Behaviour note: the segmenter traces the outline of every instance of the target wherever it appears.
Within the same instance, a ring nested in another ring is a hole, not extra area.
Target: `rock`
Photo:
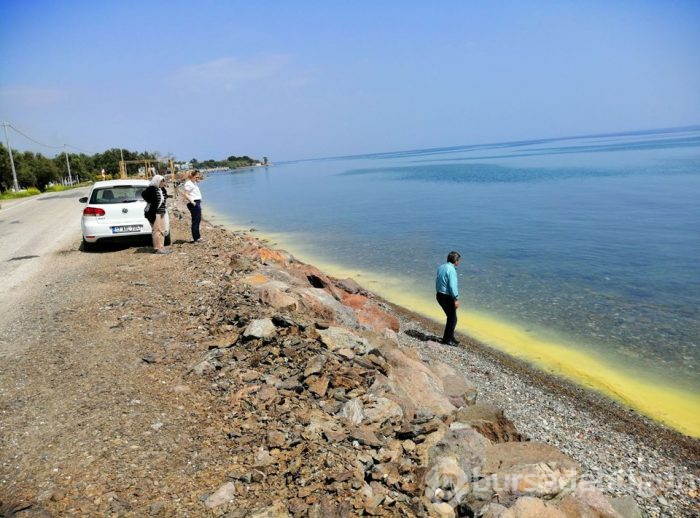
[[[514,466],[523,465],[530,465],[540,463],[554,464],[565,470],[571,469],[577,472],[581,471],[580,467],[576,462],[553,446],[544,443],[534,442],[513,442],[489,445],[485,451],[486,458],[482,468],[483,474],[489,474],[506,471]]]
[[[276,463],[276,459],[271,455],[269,451],[261,447],[257,451],[255,455],[255,459],[254,466],[258,467],[262,467],[269,466]]]
[[[345,295],[342,299],[343,304],[350,307],[354,310],[358,323],[362,326],[381,334],[386,328],[398,333],[400,327],[400,323],[397,317],[383,310],[366,296],[358,294]]]
[[[341,289],[348,293],[353,294],[363,291],[361,286],[357,282],[350,278],[346,278],[348,279],[344,279],[336,281],[336,285]]]
[[[454,415],[454,422],[467,424],[494,443],[499,443],[515,441],[521,441],[522,437],[510,420],[505,417],[502,410],[494,406],[486,404],[476,404],[473,406],[466,406],[457,411]]]
[[[309,390],[316,395],[321,398],[325,396],[329,385],[329,378],[325,376],[321,376],[309,384]]]
[[[382,397],[371,396],[369,402],[365,403],[363,409],[364,417],[363,422],[367,425],[380,427],[386,422],[393,424],[400,424],[403,419],[403,412],[400,406],[388,398]]]
[[[352,310],[342,304],[331,295],[323,289],[313,288],[306,288],[297,290],[302,304],[306,310],[322,320],[326,320],[340,324],[352,328],[357,326],[357,320]]]
[[[372,429],[368,427],[360,425],[361,426],[351,426],[348,430],[348,438],[351,440],[357,440],[360,444],[378,448],[382,443]]]
[[[261,302],[270,306],[276,309],[290,311],[295,311],[299,309],[299,302],[294,297],[287,293],[285,293],[283,289],[271,286],[265,285],[259,290],[259,297]]]
[[[610,499],[612,507],[624,518],[642,518],[642,513],[634,498],[630,496],[619,497]]]
[[[285,434],[277,430],[272,430],[267,433],[267,443],[269,447],[274,448],[280,448],[284,446],[286,442]]]
[[[615,509],[610,501],[603,494],[591,484],[578,484],[574,494],[565,496],[558,505],[559,510],[563,512],[567,517],[613,518],[623,518],[623,516]]]
[[[529,497],[520,497],[511,508],[499,515],[499,518],[566,518],[566,515],[554,507],[537,498]]]
[[[427,453],[427,466],[432,467],[442,459],[448,457],[455,459],[462,470],[470,476],[474,473],[480,470],[486,458],[486,454],[491,442],[473,429],[452,429],[444,432],[438,442],[431,447]]]
[[[201,376],[209,372],[212,372],[216,370],[214,365],[208,360],[203,360],[194,366],[193,372]]]
[[[501,518],[508,509],[504,506],[500,504],[496,503],[489,503],[482,509],[480,514],[481,518]]]
[[[461,374],[447,364],[440,362],[435,362],[429,367],[435,374],[440,377],[443,386],[443,390],[448,399],[454,406],[458,408],[469,405],[473,405],[476,401],[477,395],[477,390],[475,385],[470,382]]]
[[[253,269],[253,264],[250,259],[239,254],[231,254],[229,265],[232,270],[237,271],[247,271]]]
[[[312,440],[321,436],[322,434],[334,441],[336,437],[341,436],[345,431],[343,426],[333,417],[318,409],[314,409],[309,413],[308,424],[304,429],[302,436],[308,440]]]
[[[455,518],[456,515],[453,507],[449,504],[445,502],[441,502],[437,503],[432,503],[427,506],[428,516],[431,518]]]
[[[363,408],[363,404],[359,398],[353,398],[345,403],[342,408],[338,415],[339,417],[343,417],[347,419],[352,425],[359,425],[363,421],[364,417]]]
[[[254,273],[254,274],[247,276],[242,279],[242,282],[249,285],[254,287],[263,285],[269,282],[270,280],[269,278],[259,273]]]
[[[260,510],[255,511],[248,515],[249,518],[289,518],[290,515],[285,504],[281,502],[277,502],[271,506],[265,508]]]
[[[498,501],[504,503],[521,496],[530,496],[540,498],[553,498],[578,478],[578,472],[572,469],[567,469],[555,462],[547,463],[541,462],[536,464],[516,465],[499,471],[493,474],[488,483],[493,489],[498,497]]]
[[[336,354],[341,357],[345,359],[352,360],[356,356],[354,351],[352,349],[346,348],[341,348],[336,351]]]
[[[253,320],[246,328],[243,334],[244,337],[249,338],[270,338],[276,334],[276,328],[271,319],[261,319]]]
[[[372,347],[367,340],[345,329],[338,327],[330,327],[324,330],[319,330],[322,343],[331,351],[335,351],[345,349],[350,349],[360,354],[365,354],[370,351]]]
[[[440,459],[425,476],[425,496],[429,498],[432,502],[447,501],[453,506],[457,506],[465,497],[470,490],[469,476],[464,472],[455,458],[448,456]]]
[[[206,507],[212,509],[234,501],[235,491],[235,486],[233,482],[229,482],[224,484],[212,494],[207,497],[204,503],[205,503]]]
[[[327,360],[327,356],[323,354],[315,356],[308,361],[306,367],[304,371],[304,377],[307,377],[313,374],[321,373],[325,365]]]
[[[264,264],[277,264],[285,266],[291,264],[294,260],[292,255],[285,251],[281,250],[273,250],[262,246],[258,251],[257,255],[260,262]]]
[[[456,408],[449,400],[443,390],[442,381],[421,361],[410,358],[397,348],[389,347],[382,347],[381,351],[389,366],[387,378],[375,376],[375,383],[370,390],[374,394],[391,398],[401,406],[407,419],[411,419],[418,409],[429,411],[432,415],[443,416],[451,414]]]

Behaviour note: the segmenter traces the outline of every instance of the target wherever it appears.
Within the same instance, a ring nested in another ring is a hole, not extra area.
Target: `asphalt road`
[[[57,254],[68,249],[76,248],[81,239],[80,222],[83,205],[78,202],[78,198],[86,195],[89,189],[87,187],[56,193],[49,193],[9,202],[3,200],[0,212],[0,325],[11,310],[42,283],[42,274],[53,271]]]

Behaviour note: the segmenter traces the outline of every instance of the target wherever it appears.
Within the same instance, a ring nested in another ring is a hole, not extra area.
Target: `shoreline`
[[[494,352],[543,376],[551,376],[555,380],[571,384],[578,389],[593,393],[597,397],[620,406],[621,412],[630,411],[639,414],[665,428],[671,428],[680,435],[698,439],[700,435],[700,401],[697,395],[682,387],[653,382],[656,378],[644,370],[624,370],[618,363],[622,359],[601,357],[578,348],[573,344],[569,346],[527,333],[518,326],[495,316],[464,310],[456,331],[469,342],[477,344],[486,352]],[[288,249],[304,263],[311,264],[338,278],[350,277],[362,284],[369,282],[366,288],[399,311],[414,315],[434,324],[438,322],[434,316],[421,309],[412,309],[425,305],[420,301],[409,302],[407,306],[401,305],[401,294],[396,290],[379,285],[379,281],[372,280],[372,273],[333,264],[302,251],[299,255],[292,242],[294,237],[279,233],[260,231],[208,208],[213,223],[233,232],[255,233],[255,238],[270,247]],[[463,322],[473,320],[480,320],[482,329],[500,329],[500,335],[506,337],[506,342],[500,343],[480,337],[484,333],[470,334]],[[674,411],[664,415],[661,410],[670,406]],[[639,377],[639,372],[649,376]],[[441,317],[437,308],[434,313]]]
[[[433,340],[442,334],[442,324],[420,313],[391,302],[373,290],[363,288],[372,298],[400,319],[399,341],[402,345],[415,348],[426,363],[445,362],[448,357],[471,374],[482,369],[489,389],[499,395],[486,394],[484,399],[502,409],[528,441],[539,441],[554,445],[579,462],[586,472],[584,476],[604,486],[607,494],[634,497],[643,503],[644,516],[665,516],[670,510],[667,502],[670,492],[689,491],[682,498],[698,499],[697,488],[700,484],[700,439],[685,434],[631,408],[605,394],[558,375],[544,371],[523,359],[483,343],[463,333],[458,334],[463,343],[457,348],[438,346]],[[209,223],[229,234],[242,235],[274,250],[290,254],[258,229],[234,229],[225,224]],[[512,397],[534,389],[541,394],[535,403]],[[522,389],[513,389],[506,380],[495,384],[489,381],[500,376],[504,379],[514,378]],[[314,268],[316,264],[292,256],[294,260]],[[484,388],[477,383],[481,400]],[[540,426],[539,420],[545,421],[544,414],[548,423]],[[469,365],[469,356],[477,366]],[[651,487],[656,494],[648,495]],[[500,371],[496,376],[490,369]],[[603,452],[594,451],[603,446]],[[688,515],[687,506],[682,515]]]

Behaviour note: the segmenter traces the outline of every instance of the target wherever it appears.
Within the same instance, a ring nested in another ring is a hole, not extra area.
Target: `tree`
[[[0,191],[8,190],[13,187],[13,180],[12,173],[11,164],[8,151],[5,146],[0,143]]]

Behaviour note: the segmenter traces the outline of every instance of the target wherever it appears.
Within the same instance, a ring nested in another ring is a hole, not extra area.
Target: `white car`
[[[144,215],[146,203],[141,194],[149,186],[149,180],[139,179],[124,179],[95,182],[89,195],[78,200],[82,203],[88,203],[83,210],[81,223],[83,242],[83,250],[88,250],[93,248],[99,243],[132,241],[151,236],[152,229],[150,224]],[[165,220],[165,245],[169,245],[171,240],[169,218],[166,211]]]

